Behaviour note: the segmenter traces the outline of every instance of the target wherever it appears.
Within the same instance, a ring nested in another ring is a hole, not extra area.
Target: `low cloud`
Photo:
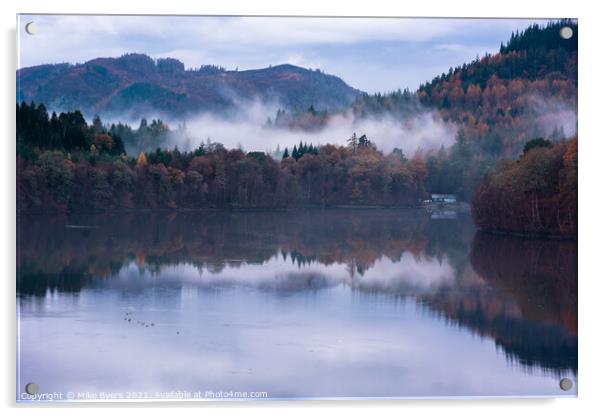
[[[290,150],[301,141],[318,145],[328,144],[345,145],[354,132],[359,136],[365,134],[381,150],[387,153],[398,147],[408,156],[419,150],[436,150],[442,146],[449,147],[454,143],[456,127],[441,120],[436,112],[428,111],[401,118],[391,116],[371,117],[359,119],[347,112],[333,116],[321,130],[311,132],[294,129],[265,127],[268,116],[273,118],[278,106],[255,103],[248,106],[245,111],[234,118],[225,119],[211,114],[206,114],[187,120],[186,131],[179,135],[173,135],[171,145],[186,150],[191,150],[207,140],[221,143],[228,148],[240,147],[247,151],[260,151],[273,152],[278,148],[283,151],[286,146]]]
[[[533,122],[537,124],[535,126],[547,136],[551,135],[555,129],[562,129],[567,138],[573,136],[577,133],[577,107],[562,99],[555,99],[543,98],[537,95],[531,95],[526,98],[530,110],[535,116]]]

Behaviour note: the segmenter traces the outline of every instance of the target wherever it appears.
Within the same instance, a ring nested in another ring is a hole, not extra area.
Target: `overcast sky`
[[[340,77],[352,86],[368,92],[384,92],[407,87],[414,90],[423,82],[453,66],[459,65],[487,52],[496,53],[501,42],[507,40],[513,30],[522,29],[535,22],[542,23],[546,21],[505,19],[485,20],[461,19],[340,18],[199,17],[125,16],[46,16],[22,15],[18,29],[20,53],[18,59],[19,67],[61,62],[80,63],[98,57],[116,57],[128,52],[145,53],[153,57],[173,57],[182,61],[187,68],[213,63],[229,69],[251,69],[286,63],[312,68],[317,68]],[[37,23],[38,33],[33,36],[25,34],[24,27],[30,21]]]

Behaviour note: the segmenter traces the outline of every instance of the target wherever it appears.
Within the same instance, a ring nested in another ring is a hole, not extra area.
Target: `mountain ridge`
[[[78,109],[86,113],[109,116],[126,112],[133,116],[144,116],[148,111],[175,118],[201,112],[209,112],[226,114],[237,109],[239,102],[258,100],[277,103],[286,109],[304,109],[313,106],[320,109],[333,110],[347,107],[363,92],[351,87],[340,78],[323,72],[319,69],[313,70],[286,63],[265,68],[241,70],[229,70],[213,65],[204,65],[199,68],[187,69],[181,61],[173,58],[154,59],[145,54],[131,53],[116,58],[99,57],[80,64],[59,63],[38,65],[17,70],[17,102],[32,101],[45,104],[49,108],[56,111],[72,111]]]

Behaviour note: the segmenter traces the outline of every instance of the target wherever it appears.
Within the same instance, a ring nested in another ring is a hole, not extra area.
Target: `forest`
[[[560,20],[544,26],[533,25],[519,33],[513,33],[509,41],[501,45],[498,53],[477,58],[472,62],[453,68],[421,86],[415,93],[405,90],[386,94],[362,95],[353,105],[354,112],[361,116],[392,113],[401,115],[435,108],[444,121],[450,121],[461,125],[473,152],[484,156],[503,157],[514,157],[520,153],[525,142],[532,138],[544,136],[554,140],[571,136],[576,130],[577,89],[578,25],[571,20]],[[564,39],[558,35],[562,27],[570,27],[574,35],[569,39]]]
[[[405,89],[387,93],[361,94],[349,108],[356,119],[390,117],[403,120],[425,112],[434,111],[443,122],[459,126],[458,134],[446,157],[437,154],[426,156],[429,173],[425,187],[430,192],[457,194],[462,199],[469,200],[486,172],[493,168],[499,159],[514,159],[520,155],[526,142],[534,138],[542,137],[554,142],[569,139],[577,134],[577,110],[578,88],[577,76],[578,40],[578,25],[574,21],[563,19],[543,26],[535,24],[520,32],[514,32],[508,41],[501,44],[498,53],[475,58],[472,62],[453,68],[422,85],[414,92]],[[328,124],[335,114],[310,108],[305,111],[293,113],[279,110],[273,120],[268,119],[268,125],[312,131]],[[573,35],[569,40],[558,36],[562,27],[571,27]]]
[[[17,106],[17,137],[18,209],[25,211],[67,211],[148,208],[284,208],[304,206],[366,205],[389,206],[416,206],[431,193],[451,192],[474,186],[473,210],[477,224],[484,228],[535,233],[574,234],[576,229],[577,167],[577,139],[552,141],[540,138],[527,142],[519,161],[502,160],[489,172],[488,165],[482,165],[480,173],[474,173],[474,156],[461,129],[454,144],[450,149],[441,148],[438,152],[417,152],[409,158],[398,148],[385,155],[364,135],[352,135],[345,146],[300,143],[291,149],[286,148],[280,161],[263,152],[246,152],[240,148],[228,149],[218,143],[203,143],[193,151],[181,151],[177,148],[142,152],[136,157],[127,156],[119,131],[135,139],[149,140],[169,133],[169,128],[160,121],[142,122],[137,130],[123,124],[106,127],[97,116],[90,126],[79,112],[48,115],[44,105],[22,103]],[[466,177],[484,177],[483,183],[466,183]]]
[[[529,141],[525,146],[523,153],[517,161],[506,160],[501,162],[487,175],[474,194],[472,202],[473,217],[477,225],[486,230],[521,234],[540,235],[577,236],[577,151],[578,143],[577,138],[556,143],[540,138]]]
[[[121,138],[115,133],[120,130],[137,134],[169,130],[159,121],[145,122],[136,130],[123,126],[105,128],[98,116],[90,126],[79,112],[48,115],[44,105],[21,103],[17,108],[17,140],[18,208],[25,211],[48,210],[62,211],[137,208],[202,208],[241,207],[282,208],[298,206],[325,206],[349,204],[366,205],[415,205],[427,195],[427,190],[441,165],[462,156],[450,155],[443,149],[438,156],[417,153],[408,159],[400,149],[386,155],[377,149],[366,136],[353,134],[346,146],[301,144],[290,150],[285,148],[283,160],[276,160],[264,152],[246,152],[241,149],[227,149],[219,143],[203,143],[193,151],[181,151],[177,148],[142,152],[136,158],[127,155]],[[430,164],[435,171],[429,180],[427,168]]]
[[[563,19],[543,26],[535,24],[520,32],[512,33],[508,42],[501,44],[498,53],[477,57],[471,62],[452,68],[422,85],[414,92],[407,89],[385,93],[361,94],[350,106],[351,113],[358,118],[392,116],[402,119],[427,111],[436,111],[444,121],[461,125],[472,152],[484,157],[514,157],[520,153],[525,142],[533,137],[545,137],[556,139],[572,136],[576,130],[578,51],[578,25],[570,20]],[[326,125],[336,114],[325,110],[317,111],[313,106],[304,111],[288,112],[281,109],[267,121],[269,125],[313,131]],[[562,27],[570,27],[574,33],[570,39],[564,39],[558,35]]]

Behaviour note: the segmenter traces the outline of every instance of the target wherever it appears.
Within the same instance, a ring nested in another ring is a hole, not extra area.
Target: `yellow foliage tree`
[[[148,163],[146,156],[144,152],[141,152],[138,157],[136,166],[146,166]]]

